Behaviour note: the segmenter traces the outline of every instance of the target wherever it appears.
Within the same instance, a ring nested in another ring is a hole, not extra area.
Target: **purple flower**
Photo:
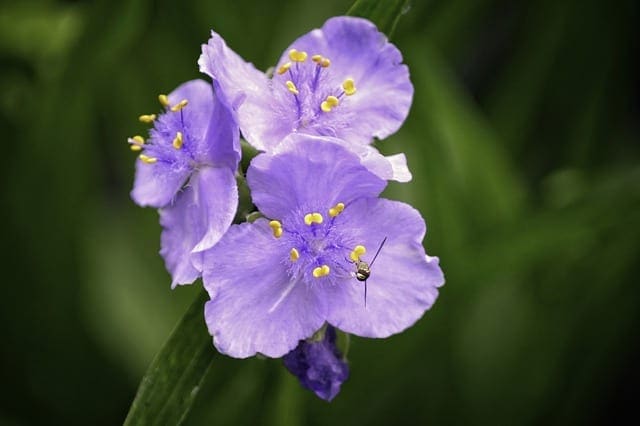
[[[437,258],[426,256],[422,243],[427,228],[418,211],[404,203],[377,198],[387,183],[360,163],[359,157],[338,144],[311,138],[288,145],[288,149],[275,154],[262,154],[254,158],[248,171],[247,178],[254,203],[267,218],[232,226],[215,247],[205,252],[203,272],[204,283],[211,299],[205,306],[205,316],[209,331],[218,350],[233,357],[244,358],[260,353],[270,357],[281,357],[296,347],[299,341],[310,337],[326,322],[345,332],[366,337],[386,337],[403,330],[415,323],[434,302],[444,281]],[[364,301],[364,283],[356,279],[357,262],[371,262],[372,256],[386,237],[386,242],[371,270],[366,305]]]
[[[314,30],[296,40],[283,54],[271,79],[229,49],[222,38],[214,32],[207,45],[203,45],[199,62],[200,70],[217,81],[237,113],[241,132],[248,142],[259,150],[270,151],[277,147],[284,138],[293,133],[328,136],[340,139],[353,151],[357,151],[353,145],[367,145],[375,138],[384,138],[397,131],[407,116],[412,101],[413,91],[407,66],[403,64],[400,51],[368,20],[352,17],[337,17],[328,20],[321,29]],[[389,159],[395,173],[382,178],[403,181],[411,180],[404,155],[400,154]]]
[[[138,136],[128,139],[133,151],[142,151],[136,163],[136,176],[131,196],[138,205],[160,208],[160,222],[163,228],[161,239],[161,253],[172,276],[172,288],[179,284],[190,284],[201,275],[192,263],[202,256],[201,252],[213,246],[229,227],[234,217],[238,201],[235,173],[240,157],[239,132],[234,116],[225,99],[221,98],[219,89],[215,95],[211,84],[201,80],[193,80],[183,84],[167,96],[161,94],[159,98],[166,110],[156,118],[153,114],[140,117],[141,121],[155,123],[147,141]]]
[[[341,384],[348,379],[349,373],[348,365],[343,359],[342,355],[336,346],[336,330],[329,325],[320,341],[309,340],[301,341],[295,349],[283,357],[284,366],[298,378],[302,386],[312,391],[320,398],[330,401],[339,393]]]

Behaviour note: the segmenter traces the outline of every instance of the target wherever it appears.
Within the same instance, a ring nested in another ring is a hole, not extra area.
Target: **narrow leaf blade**
[[[189,411],[204,378],[211,365],[215,353],[204,323],[203,306],[208,297],[203,289],[198,295],[150,366],[142,380],[135,398],[124,424],[128,425],[179,424],[183,421]]]

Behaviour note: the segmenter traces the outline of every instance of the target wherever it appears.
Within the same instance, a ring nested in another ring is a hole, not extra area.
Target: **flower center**
[[[283,260],[288,270],[289,275],[295,280],[301,279],[308,283],[312,283],[318,280],[327,280],[331,283],[336,283],[356,276],[357,266],[361,261],[360,256],[367,252],[363,245],[355,243],[354,238],[336,219],[345,209],[345,203],[338,203],[324,211],[293,212],[281,221],[273,220],[269,222],[274,238],[278,239],[280,244],[284,244],[289,249],[287,258]]]
[[[135,152],[140,152],[139,157],[142,162],[150,165],[160,162],[172,164],[178,167],[195,167],[193,155],[186,145],[191,138],[188,134],[188,129],[185,123],[183,110],[188,104],[188,100],[184,99],[171,107],[167,95],[160,94],[157,98],[165,110],[165,114],[144,114],[139,116],[139,122],[155,125],[151,132],[151,137],[147,142],[142,136],[138,135],[128,139],[130,149]]]
[[[330,73],[331,63],[330,59],[320,54],[314,54],[309,61],[307,52],[294,49],[289,51],[289,61],[281,65],[277,70],[278,80],[277,84],[282,84],[294,101],[298,119],[297,127],[310,127],[323,115],[334,114],[338,111],[345,98],[354,95],[357,91],[354,79],[350,77],[340,79]]]

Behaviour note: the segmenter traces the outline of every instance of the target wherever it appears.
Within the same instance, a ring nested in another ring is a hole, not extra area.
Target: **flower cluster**
[[[436,257],[427,256],[422,245],[427,228],[419,212],[405,203],[379,198],[389,179],[404,182],[412,179],[403,154],[384,157],[370,143],[396,132],[407,116],[414,91],[399,50],[366,19],[339,16],[293,42],[278,61],[271,76],[261,72],[234,53],[214,31],[198,62],[201,71],[213,79],[211,84],[200,80],[185,83],[167,96],[159,95],[165,112],[141,116],[140,120],[154,124],[147,141],[138,135],[130,139],[131,149],[140,152],[132,197],[138,204],[159,208],[162,228],[161,253],[172,276],[172,285],[189,284],[201,276],[210,299],[205,306],[204,316],[215,347],[222,353],[241,359],[259,354],[275,358],[284,357],[285,366],[308,388],[324,399],[332,400],[349,374],[345,358],[336,345],[336,330],[364,337],[386,337],[410,327],[434,304],[444,279]],[[240,157],[239,134],[259,152],[246,171],[246,182],[259,218],[232,226],[238,203],[236,179]]]

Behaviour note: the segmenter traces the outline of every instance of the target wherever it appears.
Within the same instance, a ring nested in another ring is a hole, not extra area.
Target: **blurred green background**
[[[386,153],[405,152],[415,177],[410,184],[391,184],[387,196],[412,203],[423,213],[430,229],[424,244],[430,254],[440,256],[447,282],[435,307],[411,330],[386,340],[353,339],[350,353],[351,377],[331,405],[302,389],[277,360],[239,360],[217,357],[187,421],[188,425],[211,424],[321,425],[326,424],[612,424],[636,412],[640,349],[636,328],[640,322],[640,120],[638,3],[634,1],[414,0],[397,27],[394,40],[404,53],[415,87],[414,107],[402,130],[378,146]],[[0,169],[3,291],[0,304],[2,330],[0,424],[112,425],[122,423],[145,369],[195,295],[196,287],[172,290],[159,254],[159,227],[155,210],[137,208],[129,199],[134,159],[125,139],[146,129],[135,117],[158,109],[156,94],[169,92],[182,81],[199,77],[196,61],[211,28],[222,34],[232,48],[263,70],[271,66],[292,39],[349,9],[351,0],[303,1],[230,0],[220,1],[44,1],[8,1],[0,4],[0,122],[4,155]]]

